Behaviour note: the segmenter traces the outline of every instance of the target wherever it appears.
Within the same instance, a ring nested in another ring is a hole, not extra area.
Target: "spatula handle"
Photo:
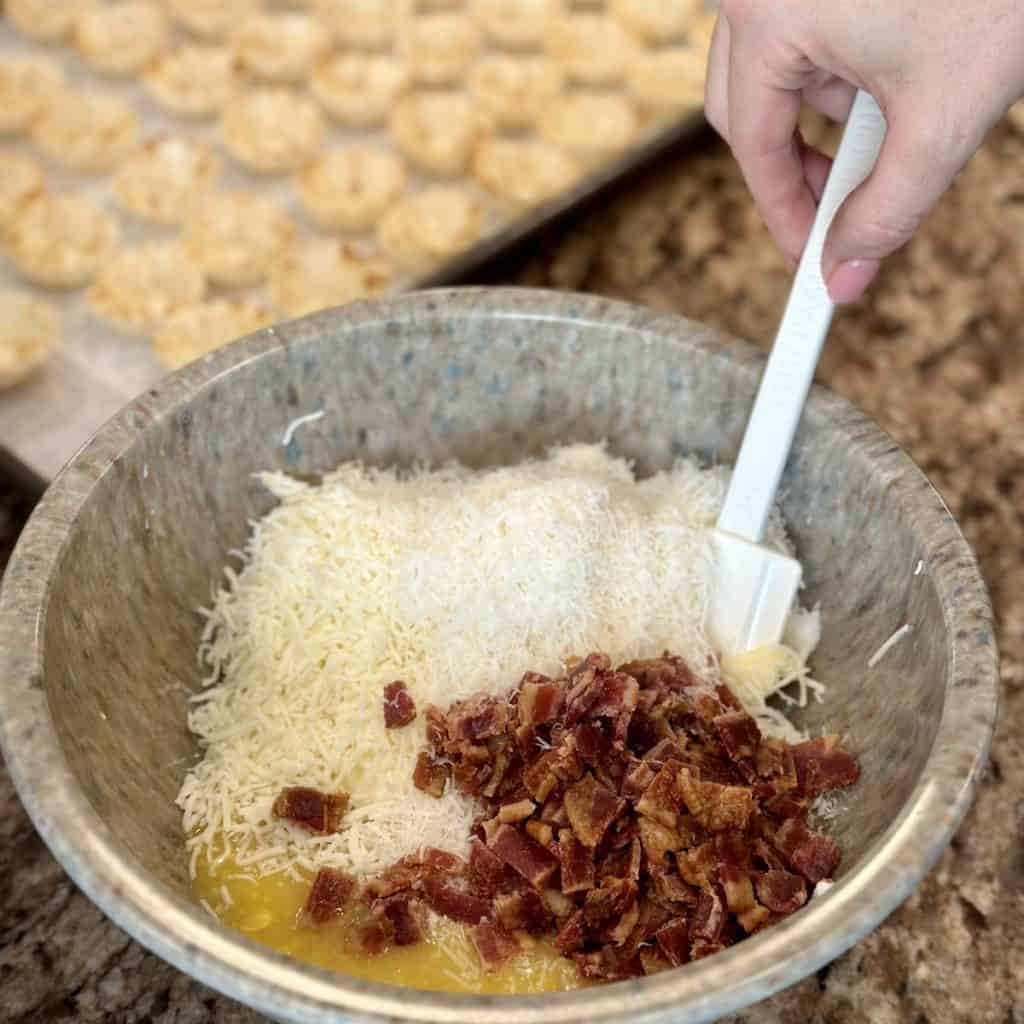
[[[758,544],[761,540],[834,310],[821,269],[823,248],[830,225],[846,198],[866,179],[874,167],[887,129],[885,119],[873,98],[863,91],[858,92],[827,182],[757,394],[718,524],[719,528]]]

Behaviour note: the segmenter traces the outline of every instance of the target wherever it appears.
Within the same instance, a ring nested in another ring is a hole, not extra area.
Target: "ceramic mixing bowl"
[[[753,348],[686,321],[591,297],[507,289],[425,292],[336,310],[260,332],[187,368],[128,405],[77,454],[38,505],[6,574],[0,612],[0,728],[9,768],[34,823],[75,882],[119,925],[178,968],[266,1014],[289,1022],[408,1021],[453,1024],[577,1024],[703,1021],[742,1007],[804,977],[848,948],[906,898],[950,839],[971,799],[988,747],[996,714],[997,660],[989,604],[974,558],[951,516],[923,475],[894,443],[848,403],[819,388],[810,399],[780,497],[806,577],[805,605],[821,601],[824,636],[813,665],[830,686],[825,702],[807,707],[800,724],[841,733],[863,767],[860,784],[845,793],[832,827],[845,852],[836,886],[792,917],[714,957],[646,979],[544,997],[466,997],[414,991],[358,981],[286,959],[211,920],[191,896],[175,793],[196,749],[186,726],[186,695],[198,685],[196,654],[203,606],[229,557],[270,502],[252,475],[268,468],[315,475],[355,456],[380,465],[455,457],[475,466],[515,461],[557,442],[605,440],[645,473],[666,467],[683,452],[728,461],[735,455],[763,361]],[[905,622],[913,628],[871,668],[869,657]],[[294,420],[322,409],[323,417],[288,431]]]

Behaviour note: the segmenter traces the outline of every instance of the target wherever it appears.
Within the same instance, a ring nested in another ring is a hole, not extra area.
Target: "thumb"
[[[934,113],[942,108],[933,105],[931,119],[922,116],[916,108],[896,107],[887,111],[888,131],[875,168],[867,180],[845,201],[832,225],[824,250],[822,272],[835,303],[851,302],[859,298],[877,272],[881,261],[908,242],[925,216],[952,182],[975,149],[963,134],[955,132]]]

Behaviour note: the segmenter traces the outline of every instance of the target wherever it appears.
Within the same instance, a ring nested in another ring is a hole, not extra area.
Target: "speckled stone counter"
[[[837,319],[822,366],[821,379],[860,405],[909,450],[946,498],[979,555],[999,618],[1003,663],[1002,715],[990,773],[957,840],[913,898],[876,932],[820,974],[734,1019],[749,1024],[877,1022],[1024,1024],[1024,617],[1024,129],[1001,125],[908,250],[890,262],[870,297]],[[786,295],[789,274],[772,247],[726,152],[674,159],[537,247],[527,262],[506,271],[505,280],[603,293],[686,314],[756,341],[770,340]],[[147,953],[109,923],[69,882],[38,840],[0,768],[0,1021],[135,1022],[251,1022],[259,1017],[205,989]],[[0,480],[0,546],[9,547],[28,505],[13,485]]]

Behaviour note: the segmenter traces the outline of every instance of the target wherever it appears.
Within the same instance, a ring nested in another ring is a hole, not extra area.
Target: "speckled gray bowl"
[[[666,466],[682,451],[725,460],[733,458],[762,363],[756,351],[691,323],[590,297],[515,290],[470,290],[426,293],[330,312],[261,332],[179,373],[128,406],[75,457],[38,506],[6,575],[0,613],[0,723],[7,762],[35,824],[70,875],[117,923],[167,960],[222,991],[283,1020],[549,1024],[702,1021],[743,1006],[794,982],[844,951],[904,899],[947,844],[970,801],[988,747],[996,713],[997,663],[989,605],[973,556],[944,505],[906,455],[850,405],[819,389],[811,399],[784,484],[783,505],[807,573],[807,600],[822,602],[825,636],[815,664],[831,686],[827,702],[809,709],[804,723],[843,732],[864,770],[833,827],[847,854],[835,888],[784,923],[713,958],[645,980],[543,998],[452,997],[360,982],[292,962],[216,924],[191,899],[174,792],[195,749],[185,726],[185,694],[196,686],[197,616],[232,549],[242,545],[249,520],[269,507],[251,474],[272,467],[310,475],[356,456],[381,464],[456,456],[473,465],[512,461],[557,441],[604,439],[647,471]],[[914,629],[871,670],[870,655],[905,621]],[[290,422],[322,408],[324,416],[281,443]]]

